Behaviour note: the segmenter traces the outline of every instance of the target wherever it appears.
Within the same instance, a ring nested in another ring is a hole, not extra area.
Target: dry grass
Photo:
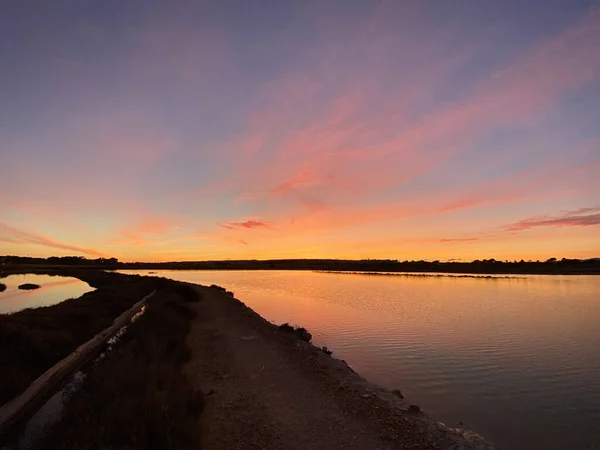
[[[184,304],[191,299],[191,292],[181,287],[175,289],[161,290],[149,303],[145,314],[135,322],[110,354],[91,369],[81,388],[66,405],[61,422],[52,427],[36,446],[41,449],[179,449],[198,449],[200,444],[197,423],[197,418],[204,406],[203,396],[199,392],[195,392],[182,371],[182,365],[190,358],[190,351],[185,342],[194,315]]]
[[[85,294],[77,299],[73,299],[51,306],[24,310],[10,315],[0,315],[0,395],[0,404],[4,403],[20,393],[39,376],[60,360],[68,355],[78,346],[111,324],[115,318],[153,289],[156,283],[155,279],[136,277],[131,277],[92,271],[76,274],[93,286],[100,289]]]

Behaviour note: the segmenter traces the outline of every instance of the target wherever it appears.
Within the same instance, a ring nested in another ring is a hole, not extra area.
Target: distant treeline
[[[136,269],[159,270],[163,269],[188,270],[306,270],[329,271],[347,271],[414,272],[484,273],[521,274],[600,274],[600,258],[582,260],[578,259],[564,259],[551,258],[545,261],[501,261],[493,259],[476,260],[471,262],[409,261],[370,259],[365,260],[309,259],[249,260],[162,262],[119,262],[117,258],[106,258],[90,259],[75,256],[61,257],[37,258],[17,256],[0,256],[0,267],[23,265],[64,266],[90,267],[108,269]]]

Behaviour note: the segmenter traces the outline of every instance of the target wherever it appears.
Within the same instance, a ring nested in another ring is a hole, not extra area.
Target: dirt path
[[[195,386],[206,394],[206,407],[200,419],[205,449],[362,449],[451,449],[492,448],[476,437],[465,437],[442,426],[422,414],[408,411],[408,405],[393,393],[369,384],[352,371],[344,362],[326,356],[323,352],[291,335],[280,331],[237,300],[217,289],[197,287],[203,299],[191,306],[197,314],[188,337],[188,344],[192,351],[191,360],[185,367],[186,374]]]

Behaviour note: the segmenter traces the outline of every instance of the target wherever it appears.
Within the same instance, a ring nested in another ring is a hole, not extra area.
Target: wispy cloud
[[[476,241],[480,239],[479,237],[471,237],[469,238],[447,238],[439,239],[439,241],[437,242],[443,243],[462,242],[469,242]]]
[[[577,7],[541,28],[531,28],[522,16],[497,21],[493,27],[474,27],[475,9],[466,14],[458,6],[441,26],[426,5],[403,7],[400,2],[343,11],[335,20],[310,8],[297,15],[301,27],[282,30],[271,26],[231,29],[232,20],[214,20],[199,28],[187,20],[189,12],[149,15],[138,28],[119,31],[119,25],[93,20],[100,28],[87,30],[81,45],[93,43],[92,51],[71,54],[83,63],[47,81],[24,77],[22,83],[37,83],[29,107],[22,95],[5,110],[30,111],[52,120],[39,127],[35,121],[8,127],[0,142],[6,156],[0,168],[0,202],[5,208],[1,218],[11,224],[31,224],[45,235],[2,226],[1,241],[96,252],[54,240],[44,235],[66,236],[71,242],[102,246],[127,255],[180,255],[184,257],[293,254],[363,251],[366,258],[373,249],[367,239],[375,237],[382,254],[410,245],[449,252],[488,248],[522,230],[537,229],[514,238],[533,241],[543,234],[565,235],[564,242],[573,243],[573,235],[592,235],[600,213],[595,208],[575,209],[600,193],[598,132],[594,127],[593,92],[600,81],[600,10]],[[25,48],[23,55],[43,74],[48,68]],[[532,31],[516,39],[505,39],[516,25]],[[585,157],[576,149],[592,139]],[[532,216],[565,209],[571,212]],[[56,104],[69,105],[62,114]],[[300,29],[310,30],[311,36],[302,36]],[[411,242],[392,239],[411,236]],[[71,50],[70,38],[62,50]]]
[[[44,246],[57,249],[68,250],[92,256],[101,257],[107,255],[94,249],[67,244],[34,232],[22,230],[9,225],[5,223],[0,222],[0,241],[15,244],[31,244]]]
[[[121,244],[128,244],[136,246],[145,246],[153,243],[157,244],[160,238],[176,227],[176,225],[165,220],[159,219],[154,219],[150,220],[141,221],[133,226],[121,229],[117,232],[121,237],[115,240],[116,243]]]
[[[498,130],[508,127],[522,128],[538,122],[568,94],[578,90],[596,77],[600,68],[600,55],[595,44],[600,37],[600,14],[592,10],[581,20],[554,36],[523,49],[510,64],[473,83],[462,97],[439,105],[423,114],[414,114],[412,109],[447,81],[445,77],[465,68],[472,56],[486,47],[476,46],[440,64],[439,70],[424,70],[442,76],[433,76],[409,73],[383,96],[379,88],[387,75],[385,60],[365,41],[356,49],[360,57],[370,58],[369,71],[357,66],[352,75],[340,73],[319,59],[327,57],[342,58],[335,50],[316,54],[312,70],[326,67],[319,76],[303,73],[301,69],[273,82],[264,95],[263,110],[255,114],[245,135],[237,138],[242,145],[229,147],[240,156],[251,154],[255,159],[244,159],[235,178],[239,185],[232,187],[265,211],[272,211],[272,222],[280,223],[283,215],[296,218],[306,212],[306,199],[331,208],[330,214],[343,226],[346,218],[356,213],[363,218],[375,216],[385,220],[403,215],[406,208],[391,203],[378,205],[378,197],[415,179],[423,178]],[[487,185],[488,193],[474,187],[468,197],[447,203],[436,200],[440,214],[492,203],[517,201],[535,188],[523,182],[521,188],[509,187],[503,191]],[[529,149],[525,144],[507,148],[514,160]],[[331,90],[329,83],[335,79],[336,95],[320,95]],[[433,203],[418,193],[418,203]],[[410,59],[415,57],[408,51],[400,57]],[[246,192],[249,185],[254,189],[250,194]]]
[[[269,224],[265,222],[258,220],[247,220],[242,222],[235,222],[219,223],[218,225],[224,228],[231,229],[249,229],[264,228],[269,229],[271,228]]]
[[[594,208],[582,208],[577,210],[569,211],[556,215],[544,215],[527,218],[508,225],[504,229],[509,232],[517,232],[538,227],[583,227],[600,225],[600,208],[592,207]]]

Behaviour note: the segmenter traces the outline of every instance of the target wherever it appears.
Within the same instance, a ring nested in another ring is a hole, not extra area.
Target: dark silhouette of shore
[[[501,261],[493,259],[474,260],[470,262],[408,261],[372,259],[364,260],[321,259],[236,260],[212,261],[136,262],[121,262],[116,258],[106,258],[90,259],[75,256],[61,257],[37,258],[17,256],[0,256],[0,271],[22,266],[32,267],[73,266],[84,268],[100,268],[109,270],[287,270],[343,271],[360,272],[427,272],[493,274],[600,274],[600,258],[583,259],[551,258],[545,261]]]

